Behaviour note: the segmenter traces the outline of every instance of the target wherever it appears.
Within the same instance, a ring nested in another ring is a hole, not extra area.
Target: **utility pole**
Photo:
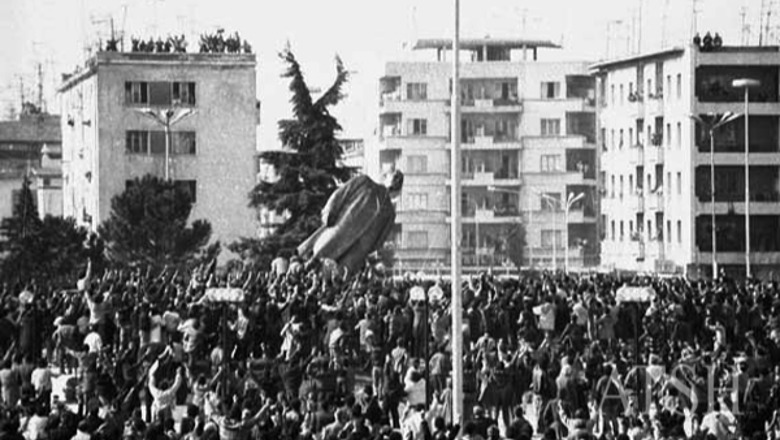
[[[464,405],[463,394],[463,329],[462,318],[463,310],[461,291],[461,246],[462,242],[460,205],[461,201],[460,173],[461,169],[460,138],[460,123],[459,51],[460,47],[459,36],[460,18],[460,0],[454,0],[454,31],[452,43],[452,77],[451,116],[451,177],[452,181],[451,202],[451,272],[451,316],[452,326],[451,330],[452,352],[452,423],[462,425]]]
[[[38,79],[37,88],[38,93],[37,102],[38,108],[42,113],[44,109],[43,98],[43,74],[42,63],[38,61],[37,66],[37,73]]]

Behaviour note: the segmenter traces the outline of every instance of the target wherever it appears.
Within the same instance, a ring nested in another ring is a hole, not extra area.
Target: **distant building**
[[[751,250],[750,261],[754,275],[767,275],[780,268],[780,143],[778,132],[780,121],[779,89],[780,55],[779,47],[721,47],[707,52],[691,45],[601,62],[591,67],[598,78],[598,88],[603,209],[602,263],[610,268],[707,276],[711,271],[712,250],[711,239],[710,139],[707,128],[692,120],[691,115],[706,119],[729,112],[744,113],[744,89],[732,87],[732,80],[746,78],[760,80],[760,86],[749,89],[749,147]],[[721,269],[741,277],[745,270],[745,118],[740,116],[717,129],[714,136],[715,202],[717,260]]]
[[[18,120],[0,121],[0,218],[8,217],[13,214],[13,208],[25,175],[31,178],[31,188],[34,192],[38,210],[40,216],[51,215],[62,216],[61,177],[60,161],[61,155],[61,140],[60,119],[59,115],[22,113]]]
[[[343,149],[344,154],[343,161],[344,165],[354,168],[358,173],[366,173],[365,154],[365,143],[363,139],[340,139],[339,142]]]
[[[549,41],[485,39],[461,40],[461,89],[462,215],[464,270],[474,272],[492,267],[500,270],[516,265],[563,269],[568,248],[570,268],[597,265],[598,249],[597,217],[598,210],[595,99],[595,82],[585,62],[538,62],[538,50],[559,47]],[[380,172],[393,167],[402,170],[406,176],[392,241],[397,265],[403,270],[434,272],[450,265],[450,138],[451,40],[418,40],[414,49],[434,51],[431,61],[389,62],[380,81],[379,158]],[[569,195],[576,197],[567,220],[561,208]],[[526,230],[524,248],[516,232],[520,226]],[[521,261],[510,262],[519,246],[522,253]]]
[[[213,239],[228,244],[243,236],[252,236],[255,232],[254,214],[248,207],[247,195],[255,183],[254,159],[259,107],[256,97],[256,60],[253,54],[221,53],[141,53],[100,52],[87,63],[87,69],[65,79],[60,89],[63,138],[63,193],[64,213],[95,230],[110,214],[112,198],[123,191],[129,182],[146,174],[164,177],[168,168],[170,178],[190,191],[195,202],[190,219],[207,219],[213,227]],[[170,159],[166,165],[166,136],[164,126],[145,116],[141,112],[163,114],[170,110],[176,115],[191,111],[191,115],[170,126]]]
[[[363,139],[340,139],[339,141],[343,150],[342,165],[353,167],[357,173],[366,173],[365,150],[365,144]],[[285,216],[274,212],[265,208],[260,208],[257,212],[257,217],[259,221],[258,238],[264,238],[273,233],[275,229],[285,220]],[[278,179],[277,173],[273,166],[257,155],[256,160],[256,182],[264,181],[273,182]],[[279,149],[278,152],[288,152],[291,150]]]

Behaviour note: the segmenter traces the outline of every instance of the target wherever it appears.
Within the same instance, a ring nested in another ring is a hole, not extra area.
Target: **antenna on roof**
[[[668,20],[669,0],[665,0],[663,5],[662,14],[662,20],[661,43],[661,48],[663,49],[667,47],[668,43]]]
[[[747,21],[747,6],[742,6],[740,10],[741,22],[741,45],[746,46],[749,44],[750,27]]]

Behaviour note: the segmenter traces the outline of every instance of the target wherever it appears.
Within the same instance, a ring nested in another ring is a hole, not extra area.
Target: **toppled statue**
[[[298,254],[304,258],[316,258],[333,261],[341,268],[346,268],[351,274],[359,271],[363,266],[367,256],[380,248],[391,232],[395,221],[395,209],[391,200],[400,194],[403,183],[403,175],[399,170],[386,175],[386,185],[378,184],[365,175],[355,176],[332,194],[322,212],[323,225],[318,229],[298,247]]]

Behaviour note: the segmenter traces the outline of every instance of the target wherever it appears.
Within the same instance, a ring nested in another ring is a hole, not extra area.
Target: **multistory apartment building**
[[[715,214],[716,256],[721,269],[740,275],[745,272],[745,88],[735,87],[734,80],[750,78],[761,84],[748,90],[749,126],[749,192],[751,263],[754,275],[776,270],[780,261],[780,164],[778,85],[780,54],[777,47],[722,47],[704,51],[694,44],[599,63],[593,66],[597,79],[601,153],[602,211],[602,264],[616,269],[709,275],[713,256],[711,240],[713,234],[711,214]],[[739,114],[714,130],[714,154],[710,154],[709,124],[729,113]],[[711,203],[710,159],[714,164],[714,207]]]
[[[255,182],[256,127],[259,121],[259,107],[256,97],[256,60],[253,54],[221,53],[143,53],[99,52],[87,62],[86,68],[67,77],[60,88],[63,147],[63,196],[64,214],[95,230],[110,214],[112,197],[122,192],[131,181],[146,174],[168,177],[189,190],[195,202],[190,219],[206,219],[212,224],[213,239],[228,244],[240,237],[255,235],[254,212],[249,209],[247,197]],[[168,115],[170,134],[166,136],[165,120]],[[150,118],[151,114],[159,116],[160,122]]]
[[[597,216],[598,212],[595,83],[585,62],[540,62],[539,51],[559,47],[547,41],[485,39],[461,40],[461,98],[462,202],[460,207],[463,225],[462,247],[465,271],[518,266],[563,268],[567,254],[571,268],[597,264],[598,248]],[[395,248],[396,265],[405,270],[433,272],[449,266],[450,244],[450,147],[451,40],[419,40],[413,49],[430,53],[431,61],[389,62],[380,83],[379,138],[380,172],[396,167],[405,173],[404,188],[397,211],[397,223],[389,244]]]

